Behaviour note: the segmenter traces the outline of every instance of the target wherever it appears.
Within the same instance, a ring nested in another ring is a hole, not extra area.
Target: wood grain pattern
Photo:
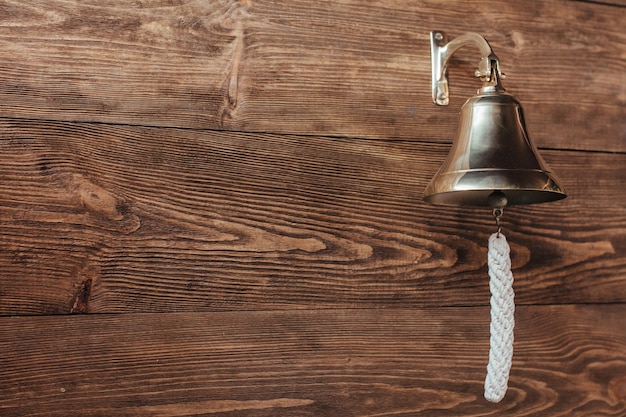
[[[423,190],[449,150],[449,146],[429,143],[250,134],[72,123],[4,120],[0,122],[0,211],[3,233],[0,249],[1,314],[39,314],[77,312],[144,312],[357,307],[487,305],[486,243],[495,226],[489,210],[452,209],[430,206],[422,201]],[[517,299],[519,304],[625,302],[624,278],[626,270],[626,210],[622,185],[626,179],[626,154],[543,151],[545,157],[569,190],[570,197],[559,203],[507,209],[503,224],[512,247]]]
[[[326,310],[287,312],[246,312],[175,314],[102,315],[0,318],[0,411],[3,416],[180,416],[203,415],[244,416],[462,416],[622,416],[626,411],[626,333],[624,305],[572,306],[519,307],[516,313],[517,327],[509,393],[500,404],[489,404],[481,397],[488,350],[488,308],[449,308],[418,310]]]
[[[0,0],[0,416],[154,416],[303,417],[512,416],[589,417],[626,415],[626,93],[626,8],[623,0],[436,1],[179,0]],[[493,405],[482,398],[489,339],[487,236],[496,228],[489,210],[439,208],[423,203],[422,192],[448,152],[462,102],[476,90],[476,52],[467,47],[455,54],[450,71],[452,104],[444,109],[431,104],[428,31],[445,29],[453,38],[469,31],[479,31],[491,42],[507,75],[505,86],[523,102],[531,136],[571,194],[564,202],[506,209],[503,228],[511,244],[517,302],[514,358],[509,391],[503,402]]]
[[[472,76],[477,60],[472,50],[458,52],[451,71],[452,106],[442,109],[430,103],[429,30],[445,29],[454,37],[469,31],[479,31],[491,41],[508,76],[505,85],[524,103],[530,130],[538,146],[557,148],[626,151],[625,69],[626,35],[622,29],[626,8],[593,2],[547,1],[446,1],[423,1],[391,0],[376,2],[247,1],[175,2],[155,0],[134,2],[32,0],[1,2],[0,45],[3,55],[0,77],[0,115],[70,121],[74,120],[247,131],[376,138],[415,139],[449,142],[457,124],[459,105],[479,87]]]

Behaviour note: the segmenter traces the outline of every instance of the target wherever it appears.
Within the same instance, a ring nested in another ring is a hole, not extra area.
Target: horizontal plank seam
[[[29,122],[46,123],[66,125],[85,125],[138,128],[180,130],[182,131],[205,132],[234,133],[249,135],[268,135],[292,137],[312,137],[334,139],[350,139],[362,141],[384,142],[405,143],[438,144],[450,144],[450,142],[436,142],[416,139],[412,140],[406,139],[389,139],[379,138],[357,137],[341,135],[315,134],[309,134],[295,133],[291,134],[261,131],[246,131],[222,129],[161,125],[154,125],[123,123],[103,122],[105,121],[60,120],[40,118],[24,118],[5,116],[0,116],[0,121],[16,122],[25,123]],[[547,147],[543,146],[538,148],[547,151],[558,151],[616,155],[626,155],[626,151],[615,151],[591,149],[575,149],[569,148]]]
[[[617,4],[609,2],[600,1],[592,0],[574,0],[575,2],[593,4],[605,6],[622,8],[626,8],[626,5]]]

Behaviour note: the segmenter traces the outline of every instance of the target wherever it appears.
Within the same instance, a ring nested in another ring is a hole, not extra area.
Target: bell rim
[[[527,189],[483,189],[479,190],[458,190],[435,193],[424,196],[424,200],[430,204],[444,206],[450,206],[461,207],[465,206],[478,207],[491,207],[488,201],[489,195],[497,191],[504,193],[508,201],[507,206],[516,206],[554,202],[565,199],[568,195],[563,191]],[[526,199],[518,197],[510,197],[522,193],[528,195],[532,195],[532,197]],[[543,197],[538,200],[537,196]]]
[[[500,191],[506,195],[509,205],[522,205],[535,204],[556,201],[566,198],[567,194],[557,178],[550,171],[532,170],[479,169],[479,170],[456,171],[437,174],[429,184],[424,193],[424,200],[432,204],[455,206],[489,206],[488,196],[495,191]]]

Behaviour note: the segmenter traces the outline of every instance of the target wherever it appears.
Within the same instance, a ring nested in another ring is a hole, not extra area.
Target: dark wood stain
[[[37,5],[19,1],[2,4],[0,95],[0,410],[2,416],[399,416],[622,416],[626,414],[626,197],[626,149],[623,21],[626,17],[623,1],[448,1],[311,2],[302,0],[76,2],[52,1]],[[428,31],[442,29],[454,37],[468,31],[480,31],[493,45],[507,74],[505,86],[523,102],[531,136],[570,194],[561,202],[507,209],[502,224],[511,246],[517,305],[515,351],[509,391],[502,403],[490,404],[482,396],[489,341],[489,294],[486,262],[487,238],[496,228],[489,210],[440,208],[423,203],[422,192],[448,153],[462,102],[476,90],[474,50],[460,50],[450,70],[452,99],[447,109],[431,103]]]

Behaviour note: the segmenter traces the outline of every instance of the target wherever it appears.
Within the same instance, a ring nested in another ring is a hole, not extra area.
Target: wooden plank
[[[415,306],[487,305],[489,297],[486,267],[486,241],[496,227],[489,210],[439,208],[422,202],[423,190],[449,150],[447,145],[425,143],[193,131],[189,130],[1,120],[0,129],[0,219],[3,232],[0,242],[0,314],[48,314],[74,312],[136,312]],[[502,221],[511,246],[518,304],[624,302],[626,298],[626,210],[622,185],[626,179],[626,154],[551,151],[542,153],[569,190],[570,197],[562,202],[508,209]]]
[[[459,106],[479,85],[472,75],[477,64],[476,52],[469,48],[456,54],[451,69],[452,106],[443,109],[431,104],[428,32],[434,29],[447,30],[453,38],[469,31],[479,31],[492,43],[508,76],[505,85],[524,103],[530,131],[540,147],[626,151],[625,65],[626,35],[622,29],[626,8],[586,2],[528,0],[523,2],[479,1],[410,1],[406,0],[318,2],[303,0],[192,2],[143,1],[139,2],[31,0],[4,2],[0,39],[3,55],[0,77],[0,115],[70,121],[101,121],[118,123],[302,134],[450,141],[456,129]]]
[[[482,399],[489,336],[487,308],[396,309],[388,310],[320,310],[316,311],[64,316],[0,318],[0,411],[3,416],[181,416],[185,415],[282,416],[482,416],[486,415],[619,416],[626,414],[626,327],[623,320],[626,307],[622,305],[520,307],[516,312],[517,322],[514,357],[507,396],[497,405]]]

